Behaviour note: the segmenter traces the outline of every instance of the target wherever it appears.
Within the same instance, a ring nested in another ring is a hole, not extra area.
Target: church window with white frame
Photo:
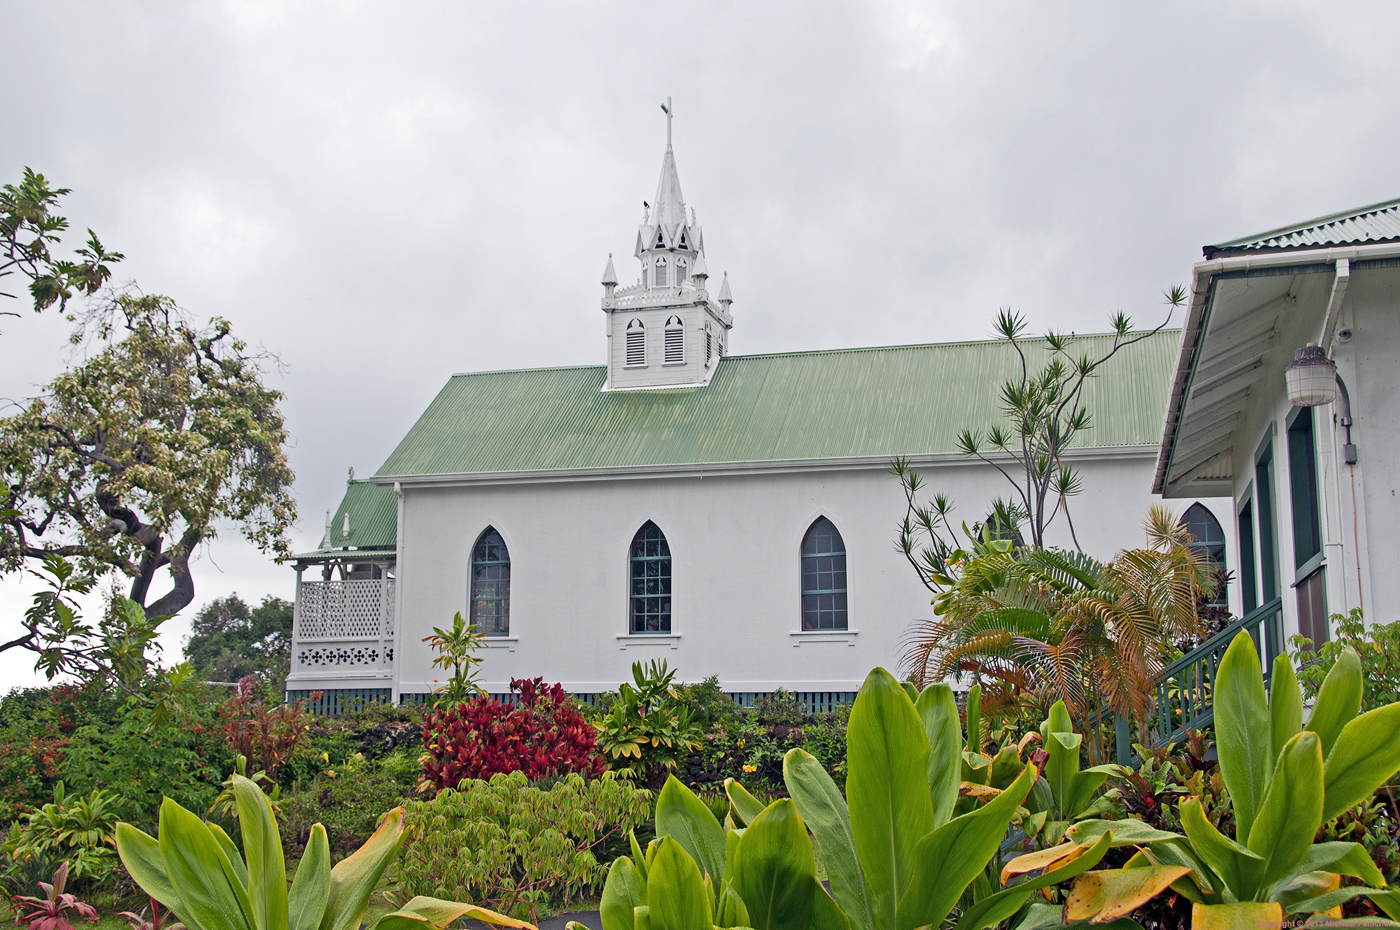
[[[626,367],[646,367],[646,348],[644,324],[638,319],[634,319],[627,325],[625,351],[626,356],[625,363]]]
[[[655,523],[649,520],[637,531],[632,542],[629,557],[629,594],[630,630],[632,634],[671,633],[671,600],[672,560],[666,537]]]
[[[655,287],[664,287],[668,286],[668,265],[665,257],[657,257],[655,264]]]
[[[470,616],[472,627],[486,637],[509,636],[510,559],[507,546],[497,530],[488,526],[477,539],[472,555]]]
[[[848,623],[846,550],[840,533],[830,520],[822,516],[813,523],[804,536],[801,553],[802,581],[802,631],[847,630]]]
[[[664,336],[664,363],[669,364],[678,364],[685,362],[684,343],[684,330],[682,320],[677,316],[673,316],[667,319]]]
[[[687,276],[688,268],[685,259],[682,258],[677,260],[675,272],[675,284],[679,286],[684,284]]]

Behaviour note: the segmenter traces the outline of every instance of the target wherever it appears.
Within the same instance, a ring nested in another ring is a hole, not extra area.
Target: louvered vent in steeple
[[[664,362],[668,364],[675,364],[684,363],[684,330],[682,320],[677,316],[672,316],[667,322],[664,337]]]

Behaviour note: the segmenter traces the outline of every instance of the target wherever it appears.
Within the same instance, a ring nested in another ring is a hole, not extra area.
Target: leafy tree
[[[198,328],[168,298],[127,292],[113,295],[85,316],[77,338],[87,333],[96,344],[88,358],[55,378],[40,396],[0,422],[0,573],[18,571],[27,561],[58,557],[72,560],[82,574],[96,577],[115,572],[129,579],[129,598],[150,617],[171,616],[192,602],[196,590],[188,562],[199,544],[214,538],[216,521],[234,522],[252,543],[281,557],[290,553],[285,531],[295,519],[291,471],[282,448],[287,436],[277,392],[262,384],[262,357],[251,355],[222,318]],[[32,627],[0,648],[24,648],[43,654],[42,636]],[[169,573],[171,590],[152,599],[151,588],[162,569]]]
[[[998,336],[1016,353],[1019,371],[1000,386],[999,400],[1006,423],[962,431],[957,440],[958,450],[995,468],[1013,486],[1011,496],[992,502],[989,520],[993,538],[1020,540],[1021,529],[1027,530],[1026,544],[1043,548],[1046,530],[1062,513],[1078,549],[1068,500],[1082,490],[1082,479],[1063,454],[1093,422],[1084,401],[1084,384],[1122,350],[1159,332],[1171,320],[1171,312],[1154,330],[1135,331],[1130,317],[1120,311],[1110,318],[1112,345],[1101,355],[1071,355],[1074,336],[1052,331],[1042,337],[1050,358],[1035,371],[1024,346],[1027,323],[1020,314],[1003,309],[993,325]],[[936,495],[928,505],[917,502],[924,482],[906,460],[897,459],[893,466],[906,494],[907,508],[897,543],[925,585],[935,592],[943,590],[951,565],[965,555],[949,520],[954,502],[945,495]],[[1163,294],[1173,311],[1186,300],[1186,290],[1178,285]],[[982,534],[980,525],[966,533],[975,542]]]
[[[200,609],[192,623],[192,632],[184,647],[185,657],[205,679],[211,681],[235,682],[252,675],[263,679],[278,692],[289,671],[290,646],[293,616],[293,603],[268,594],[257,607],[250,608],[236,593],[210,602]]]
[[[68,227],[68,220],[55,212],[60,198],[71,192],[68,188],[51,188],[46,178],[26,167],[20,184],[0,186],[0,287],[4,278],[19,273],[29,280],[28,288],[36,313],[57,303],[62,309],[75,291],[90,296],[97,293],[110,277],[110,266],[125,257],[120,253],[108,252],[90,228],[86,246],[76,250],[77,260],[55,258],[51,251],[61,240],[61,235]],[[16,294],[0,288],[0,296],[18,298]],[[0,311],[0,315],[19,316],[14,312]]]

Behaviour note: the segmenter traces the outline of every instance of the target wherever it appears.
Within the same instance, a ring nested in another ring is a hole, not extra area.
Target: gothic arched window
[[[844,630],[848,627],[846,551],[842,537],[832,522],[823,516],[817,519],[807,531],[802,544],[802,630]]]
[[[644,325],[638,318],[629,322],[626,330],[625,367],[642,367],[646,365],[646,350]]]
[[[1194,503],[1184,514],[1179,524],[1187,530],[1193,538],[1191,545],[1200,557],[1208,560],[1218,572],[1222,572],[1222,582],[1214,597],[1206,606],[1215,607],[1228,607],[1227,594],[1223,580],[1223,573],[1226,567],[1226,539],[1221,526],[1211,511],[1199,503]]]
[[[672,567],[670,550],[665,536],[652,521],[647,521],[638,531],[632,541],[629,560],[630,588],[630,630],[632,634],[653,633],[669,633],[671,629],[671,589]]]
[[[655,286],[660,287],[668,286],[667,260],[663,257],[659,257],[655,263]]]
[[[498,532],[492,527],[488,527],[477,540],[472,554],[470,616],[472,626],[485,636],[509,636],[510,560],[506,545]]]
[[[676,266],[675,278],[675,282],[678,287],[685,282],[687,275],[687,262],[683,259],[678,259]]]
[[[672,316],[667,320],[664,335],[664,363],[684,363],[684,330],[682,320],[677,316]]]

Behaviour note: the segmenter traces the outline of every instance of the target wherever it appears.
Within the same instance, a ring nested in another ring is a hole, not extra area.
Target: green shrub
[[[586,781],[574,774],[545,790],[531,785],[522,772],[494,775],[490,781],[465,781],[459,790],[443,790],[431,801],[413,801],[406,806],[410,838],[401,857],[393,899],[402,901],[418,895],[477,902],[509,914],[533,917],[543,907],[560,907],[600,888],[605,872],[595,852],[611,838],[623,835],[650,819],[651,793],[620,779],[608,777]]]
[[[234,760],[223,740],[218,714],[223,695],[212,689],[200,688],[180,697],[182,711],[170,714],[131,700],[122,705],[113,724],[91,723],[74,729],[67,751],[62,776],[81,793],[104,787],[122,798],[119,808],[124,820],[154,826],[163,795],[187,808],[206,812],[219,793],[225,772],[234,768]]]
[[[93,687],[81,688],[70,685],[12,690],[0,700],[0,826],[29,813],[48,801],[58,780],[65,777],[64,768],[68,748],[75,730],[87,725],[112,726],[119,717],[121,702]]]
[[[752,712],[759,723],[764,725],[793,727],[801,725],[804,719],[803,706],[798,703],[796,695],[780,687],[771,693],[758,697],[753,704]]]
[[[689,751],[699,746],[703,731],[692,719],[690,709],[679,700],[672,686],[676,671],[668,668],[667,662],[653,660],[644,667],[639,661],[632,664],[632,672],[635,685],[624,682],[620,685],[616,699],[610,700],[607,712],[593,724],[598,732],[596,746],[612,769],[624,777],[643,780],[651,787],[658,787]]]
[[[118,817],[116,796],[99,788],[87,796],[68,793],[61,780],[55,787],[52,801],[30,814],[25,822],[12,824],[9,835],[2,846],[12,875],[20,875],[24,863],[36,857],[52,862],[67,861],[69,866],[68,876],[77,884],[100,885],[110,877],[116,862],[116,855],[110,847]]]
[[[305,780],[296,781],[280,802],[285,824],[283,837],[288,855],[300,856],[309,840],[314,823],[323,823],[328,830],[331,853],[336,857],[347,855],[362,845],[372,835],[383,812],[406,803],[416,797],[415,787],[421,773],[416,752],[397,752],[372,761],[357,753],[342,763],[332,765],[328,753],[321,771]]]
[[[1292,637],[1291,644],[1297,652],[1294,663],[1299,669],[1297,676],[1305,698],[1310,701],[1316,698],[1323,682],[1346,648],[1352,647],[1360,658],[1363,676],[1362,710],[1370,710],[1400,701],[1400,622],[1365,627],[1362,611],[1358,607],[1345,615],[1333,614],[1329,621],[1335,637],[1316,647],[1309,638],[1299,635]]]
[[[692,721],[703,729],[727,726],[741,711],[734,699],[724,691],[717,676],[712,675],[696,683],[678,685],[673,688],[674,698],[678,705],[688,710]]]

